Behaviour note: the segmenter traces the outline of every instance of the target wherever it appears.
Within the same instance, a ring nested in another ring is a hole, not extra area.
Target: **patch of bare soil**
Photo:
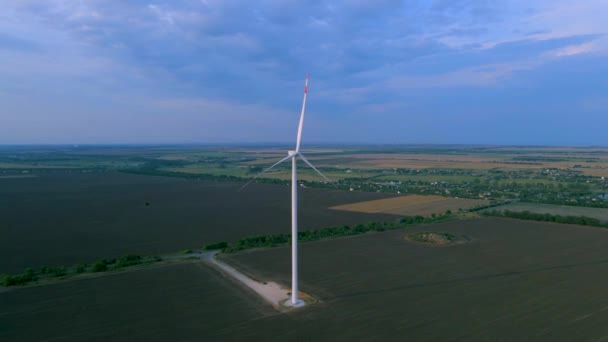
[[[444,245],[465,243],[471,240],[468,237],[444,232],[420,232],[407,235],[406,238],[408,240],[417,242],[443,246]]]

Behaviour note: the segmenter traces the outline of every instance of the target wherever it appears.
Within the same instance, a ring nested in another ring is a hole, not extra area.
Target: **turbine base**
[[[298,299],[296,303],[295,304],[293,303],[292,302],[291,298],[288,298],[283,304],[284,306],[293,308],[297,308],[302,307],[306,305],[306,303],[304,300]]]

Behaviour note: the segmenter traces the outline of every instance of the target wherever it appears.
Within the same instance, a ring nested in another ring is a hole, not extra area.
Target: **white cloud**
[[[590,53],[596,50],[594,44],[591,42],[587,43],[567,46],[563,48],[553,51],[552,54],[557,57],[573,56],[576,55]]]
[[[281,108],[298,108],[302,77],[307,70],[312,72],[311,109],[322,102],[328,118],[340,117],[333,109],[348,113],[364,111],[379,114],[401,111],[411,93],[430,97],[464,87],[503,89],[515,84],[520,73],[530,73],[544,65],[559,60],[558,67],[573,56],[608,54],[608,24],[604,17],[608,9],[606,0],[569,1],[557,0],[488,2],[484,1],[448,0],[431,7],[426,1],[386,1],[380,4],[369,0],[300,6],[297,2],[275,1],[242,2],[225,0],[161,0],[150,2],[52,0],[46,1],[6,1],[0,9],[0,86],[3,106],[55,129],[49,118],[33,119],[53,114],[62,122],[76,122],[84,126],[93,117],[108,136],[117,131],[123,139],[130,138],[128,128],[133,130],[141,119],[149,137],[168,135],[191,140],[198,136],[202,139],[261,139],[276,133],[267,126],[290,127],[294,114]],[[427,111],[442,110],[439,104],[432,103]],[[444,15],[428,14],[430,10],[445,11]],[[28,103],[32,93],[36,95],[36,103]],[[360,125],[374,125],[361,120]],[[586,108],[598,108],[591,103]],[[593,61],[602,66],[599,58]]]
[[[492,49],[501,44],[528,41],[541,41],[578,36],[608,35],[608,22],[605,17],[608,12],[608,1],[602,0],[589,0],[576,2],[569,0],[542,0],[533,2],[520,0],[509,0],[500,3],[504,6],[501,20],[489,24],[485,23],[482,27],[488,30],[477,34],[466,34],[460,33],[460,28],[471,28],[470,23],[460,21],[459,17],[455,17],[451,23],[443,27],[436,27],[434,33],[440,41],[454,48],[463,48],[469,46],[478,46],[484,49]],[[594,48],[596,50],[608,50],[608,45],[601,45]]]
[[[479,66],[465,68],[438,74],[417,76],[400,76],[389,79],[384,84],[391,89],[414,88],[446,88],[466,86],[490,86],[499,84],[502,81],[510,77],[517,72],[532,70],[543,62],[539,60],[525,60],[516,62],[506,63],[488,64]]]

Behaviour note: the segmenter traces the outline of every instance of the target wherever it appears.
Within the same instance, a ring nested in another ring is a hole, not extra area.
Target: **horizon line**
[[[184,142],[173,142],[169,143],[0,143],[0,147],[70,147],[74,148],[81,147],[152,147],[175,146],[194,147],[198,146],[203,147],[220,147],[224,146],[239,147],[285,147],[293,144],[293,142],[192,142],[188,143]],[[511,143],[507,144],[493,143],[357,143],[316,142],[306,144],[310,147],[334,147],[339,146],[356,147],[393,146],[391,147],[408,146],[472,146],[495,147],[523,147],[582,148],[608,148],[608,145],[586,144],[537,144]]]

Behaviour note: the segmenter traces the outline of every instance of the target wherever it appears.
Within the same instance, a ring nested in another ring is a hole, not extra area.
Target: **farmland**
[[[294,339],[337,340],[369,339],[460,340],[598,340],[608,335],[608,300],[604,295],[608,274],[608,259],[603,255],[608,245],[608,230],[584,227],[503,219],[473,219],[340,239],[301,244],[301,289],[318,297],[323,302],[289,314],[279,314],[246,290],[199,262],[165,266],[51,285],[0,292],[0,339],[110,339],[139,340],[202,337],[213,340],[258,340],[281,341]],[[257,278],[289,284],[289,248],[273,248],[226,255],[222,258]],[[468,242],[438,248],[404,239],[407,234],[425,231],[439,231],[472,238]],[[34,323],[37,329],[28,329]]]
[[[371,213],[381,213],[406,216],[441,214],[447,211],[456,211],[489,204],[489,201],[468,199],[450,198],[435,196],[410,195],[383,199],[346,204],[332,207],[330,209],[356,212]]]
[[[99,258],[115,257],[127,254],[159,254],[173,252],[186,248],[200,247],[207,243],[223,240],[231,241],[250,235],[288,232],[290,219],[289,188],[281,185],[253,184],[245,191],[237,192],[241,184],[197,181],[170,177],[143,176],[114,172],[99,172],[46,171],[33,178],[12,178],[0,179],[0,254],[0,273],[20,272],[26,267],[65,265],[94,261]],[[339,212],[326,208],[349,202],[354,199],[365,200],[385,198],[392,195],[385,194],[316,189],[302,189],[301,199],[302,229],[314,229],[332,225],[353,224],[375,220],[394,219],[393,215]]]
[[[243,192],[237,192],[239,186],[285,154],[282,147],[119,146],[6,147],[0,150],[0,232],[5,238],[0,241],[0,272],[20,272],[25,267],[34,267],[72,264],[128,254],[161,254],[223,240],[234,241],[246,236],[284,232],[289,223],[288,165],[282,165],[258,179],[260,184],[253,184]],[[467,208],[482,203],[510,200],[528,203],[608,208],[608,198],[599,197],[608,193],[608,182],[600,176],[586,176],[582,170],[602,170],[608,162],[608,150],[601,148],[569,148],[466,146],[425,146],[421,146],[310,148],[308,155],[333,182],[322,182],[309,168],[301,167],[302,204],[301,229],[314,229],[335,225],[364,223],[374,220],[392,220],[398,215],[424,215]],[[409,198],[418,203],[396,203],[407,199],[390,199],[401,195],[417,195]],[[382,165],[387,160],[403,164],[397,167]]]
[[[493,209],[590,216],[606,221],[608,184],[603,173],[608,170],[608,150],[601,148],[561,148],[474,146],[318,147],[303,151],[332,181],[324,182],[306,167],[301,168],[300,199],[301,259],[301,289],[322,301],[302,310],[280,316],[252,294],[199,261],[150,265],[101,274],[94,272],[62,281],[0,289],[0,340],[30,339],[188,339],[195,335],[217,340],[283,340],[295,338],[356,339],[369,336],[378,339],[472,339],[482,340],[538,338],[597,339],[607,336],[608,303],[603,296],[608,264],[602,253],[608,246],[608,230],[572,225],[497,218],[463,219],[478,215],[467,208],[513,202]],[[281,165],[239,193],[240,186],[284,155],[284,147],[127,146],[0,147],[0,273],[21,273],[25,267],[72,265],[133,254],[151,257],[225,241],[228,248],[222,258],[257,279],[290,284],[289,235],[290,209],[287,165]],[[450,211],[452,215],[420,217]]]
[[[421,227],[413,230],[443,231],[472,238],[470,242],[442,248],[404,241],[405,230],[301,245],[301,289],[318,296],[324,303],[287,317],[269,317],[244,324],[233,330],[233,334],[248,336],[255,330],[257,338],[272,339],[272,335],[288,334],[292,328],[298,336],[313,336],[307,327],[314,326],[316,336],[340,336],[345,340],[372,336],[377,339],[403,338],[443,340],[447,339],[464,340],[578,339],[591,340],[607,336],[608,300],[604,295],[604,285],[608,278],[608,261],[603,252],[608,246],[607,230],[565,225],[525,222],[505,219],[478,219]],[[286,247],[267,250],[228,255],[223,258],[260,279],[273,279],[289,284],[289,251]],[[299,328],[287,322],[301,322]]]
[[[305,166],[300,169],[302,184],[309,187],[372,192],[431,195],[476,199],[499,200],[518,200],[527,202],[585,206],[608,207],[608,198],[597,197],[608,193],[608,149],[599,147],[578,148],[564,147],[466,146],[456,145],[413,145],[409,146],[368,146],[314,147],[306,149],[307,156],[331,179],[331,183],[322,182],[320,177]],[[116,170],[130,173],[205,180],[243,182],[248,180],[283,156],[289,147],[245,147],[160,146],[125,147],[121,146],[105,146],[65,147],[26,147],[0,150],[0,176],[59,169],[70,170]],[[259,182],[285,184],[289,181],[289,165],[284,164],[258,178]]]
[[[35,341],[60,339],[77,340],[187,340],[197,336],[212,336],[223,333],[229,335],[232,327],[243,321],[249,321],[275,314],[274,310],[256,297],[238,287],[235,283],[199,262],[165,266],[68,282],[47,286],[40,286],[0,293],[0,341],[25,340]]]

